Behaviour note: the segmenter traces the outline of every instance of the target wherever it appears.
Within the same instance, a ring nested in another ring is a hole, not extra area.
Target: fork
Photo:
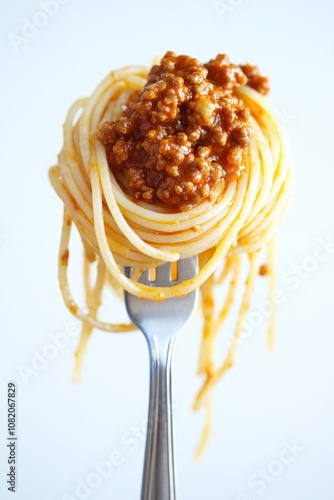
[[[143,476],[142,485],[141,500],[175,500],[175,475],[173,445],[172,406],[172,364],[174,348],[177,335],[189,321],[195,310],[199,292],[196,290],[183,297],[175,297],[169,298],[162,302],[157,302],[153,300],[143,300],[125,291],[125,303],[128,314],[132,322],[143,332],[149,347],[150,363],[150,390],[149,411]],[[143,284],[156,287],[169,286],[194,277],[197,272],[197,257],[189,257],[178,261],[177,277],[174,282],[170,264],[164,264],[157,268],[155,281],[150,280],[150,274],[148,270],[144,271],[139,281]],[[131,275],[131,268],[126,268],[127,277]]]

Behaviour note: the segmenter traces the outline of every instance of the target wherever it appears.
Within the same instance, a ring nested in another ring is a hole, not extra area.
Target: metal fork
[[[145,457],[142,486],[141,500],[175,500],[175,474],[173,450],[172,409],[172,366],[173,352],[177,335],[192,317],[196,306],[198,294],[197,290],[183,297],[169,298],[162,302],[158,302],[151,300],[142,300],[126,292],[125,297],[126,309],[131,320],[144,334],[148,344],[150,357],[150,395]],[[193,278],[197,272],[197,257],[191,257],[178,261],[177,280],[172,282],[170,264],[164,264],[157,269],[157,276],[154,282],[150,281],[148,270],[144,272],[139,281],[144,284],[152,286],[170,286],[182,281]],[[131,268],[126,268],[126,274],[130,276]]]

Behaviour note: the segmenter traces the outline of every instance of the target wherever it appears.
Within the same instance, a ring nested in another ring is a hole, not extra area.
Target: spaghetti
[[[64,219],[59,255],[59,283],[65,303],[71,312],[83,322],[81,339],[76,355],[75,379],[79,377],[84,350],[94,327],[108,332],[126,332],[136,329],[132,324],[113,324],[100,321],[98,315],[103,287],[110,287],[121,297],[123,289],[143,299],[161,300],[186,294],[197,288],[201,290],[204,327],[199,363],[199,373],[204,376],[204,382],[194,404],[195,410],[205,405],[209,416],[211,409],[211,392],[216,383],[233,364],[237,345],[242,333],[256,278],[259,273],[261,250],[266,248],[270,289],[275,289],[274,238],[279,224],[289,204],[293,191],[293,182],[289,152],[284,131],[264,96],[250,86],[253,69],[248,65],[233,70],[240,82],[229,89],[229,96],[246,108],[252,135],[242,151],[243,172],[228,181],[221,180],[213,198],[184,197],[171,205],[155,197],[156,193],[146,182],[145,189],[136,194],[126,183],[126,169],[111,168],[108,148],[101,139],[101,127],[106,123],[115,124],[122,116],[129,116],[129,103],[148,89],[147,79],[157,74],[158,64],[150,70],[141,66],[133,66],[113,71],[106,77],[89,98],[77,100],[70,110],[64,125],[64,144],[59,156],[58,165],[50,169],[51,184],[64,203]],[[172,262],[199,254],[199,272],[193,279],[168,287],[148,287],[138,282],[141,272],[147,268],[155,268],[165,262]],[[70,292],[67,274],[69,255],[69,241],[73,222],[81,235],[84,249],[84,270],[87,313],[76,304]],[[226,358],[219,367],[214,362],[215,340],[235,300],[238,285],[244,287],[234,334]],[[215,290],[224,284],[228,284],[224,303],[218,311],[215,305]],[[274,339],[274,305],[270,310],[268,343],[272,347]],[[208,69],[218,80],[218,88],[222,88],[219,64]],[[94,262],[98,262],[95,284],[90,283],[90,269]],[[130,278],[124,275],[123,266],[132,267],[135,271]],[[242,283],[242,269],[247,268],[246,282]],[[194,106],[206,118],[206,108]],[[168,52],[163,61],[172,55],[174,62],[179,60],[174,54]],[[257,83],[264,79],[255,74]],[[186,207],[182,206],[185,200],[191,200]],[[204,435],[208,436],[209,428],[207,424]],[[139,109],[135,101],[131,108]],[[248,73],[248,85],[242,84],[246,79]],[[240,80],[238,70],[245,80]],[[136,145],[137,151],[144,146]],[[201,99],[204,94],[193,98]]]

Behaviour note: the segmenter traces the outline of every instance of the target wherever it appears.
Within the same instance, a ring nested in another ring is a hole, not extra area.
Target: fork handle
[[[172,388],[171,384],[172,374],[172,358],[176,335],[166,338],[158,336],[146,336],[150,353],[150,367],[151,373],[149,411],[145,457],[142,487],[141,500],[175,500],[175,482],[172,427]]]

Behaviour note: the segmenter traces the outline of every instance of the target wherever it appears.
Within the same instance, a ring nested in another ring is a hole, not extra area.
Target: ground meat
[[[247,78],[247,86],[251,87],[261,94],[263,95],[267,95],[270,89],[269,84],[269,79],[260,75],[258,67],[250,65],[248,62],[247,64],[240,67]]]
[[[264,264],[260,266],[259,271],[259,275],[262,276],[266,276],[268,274],[269,270],[267,265],[265,264]]]
[[[250,142],[252,132],[249,119],[249,111],[241,100],[236,97],[233,92],[236,87],[247,84],[247,77],[241,68],[231,63],[226,55],[220,55],[202,66],[197,59],[186,56],[177,56],[172,52],[167,52],[159,65],[154,65],[149,73],[147,82],[141,92],[131,98],[124,116],[113,122],[105,122],[98,131],[98,138],[105,144],[109,166],[117,177],[126,175],[128,192],[137,200],[163,204],[178,211],[190,209],[205,200],[213,200],[218,198],[227,183],[240,177],[245,171],[244,152]]]

